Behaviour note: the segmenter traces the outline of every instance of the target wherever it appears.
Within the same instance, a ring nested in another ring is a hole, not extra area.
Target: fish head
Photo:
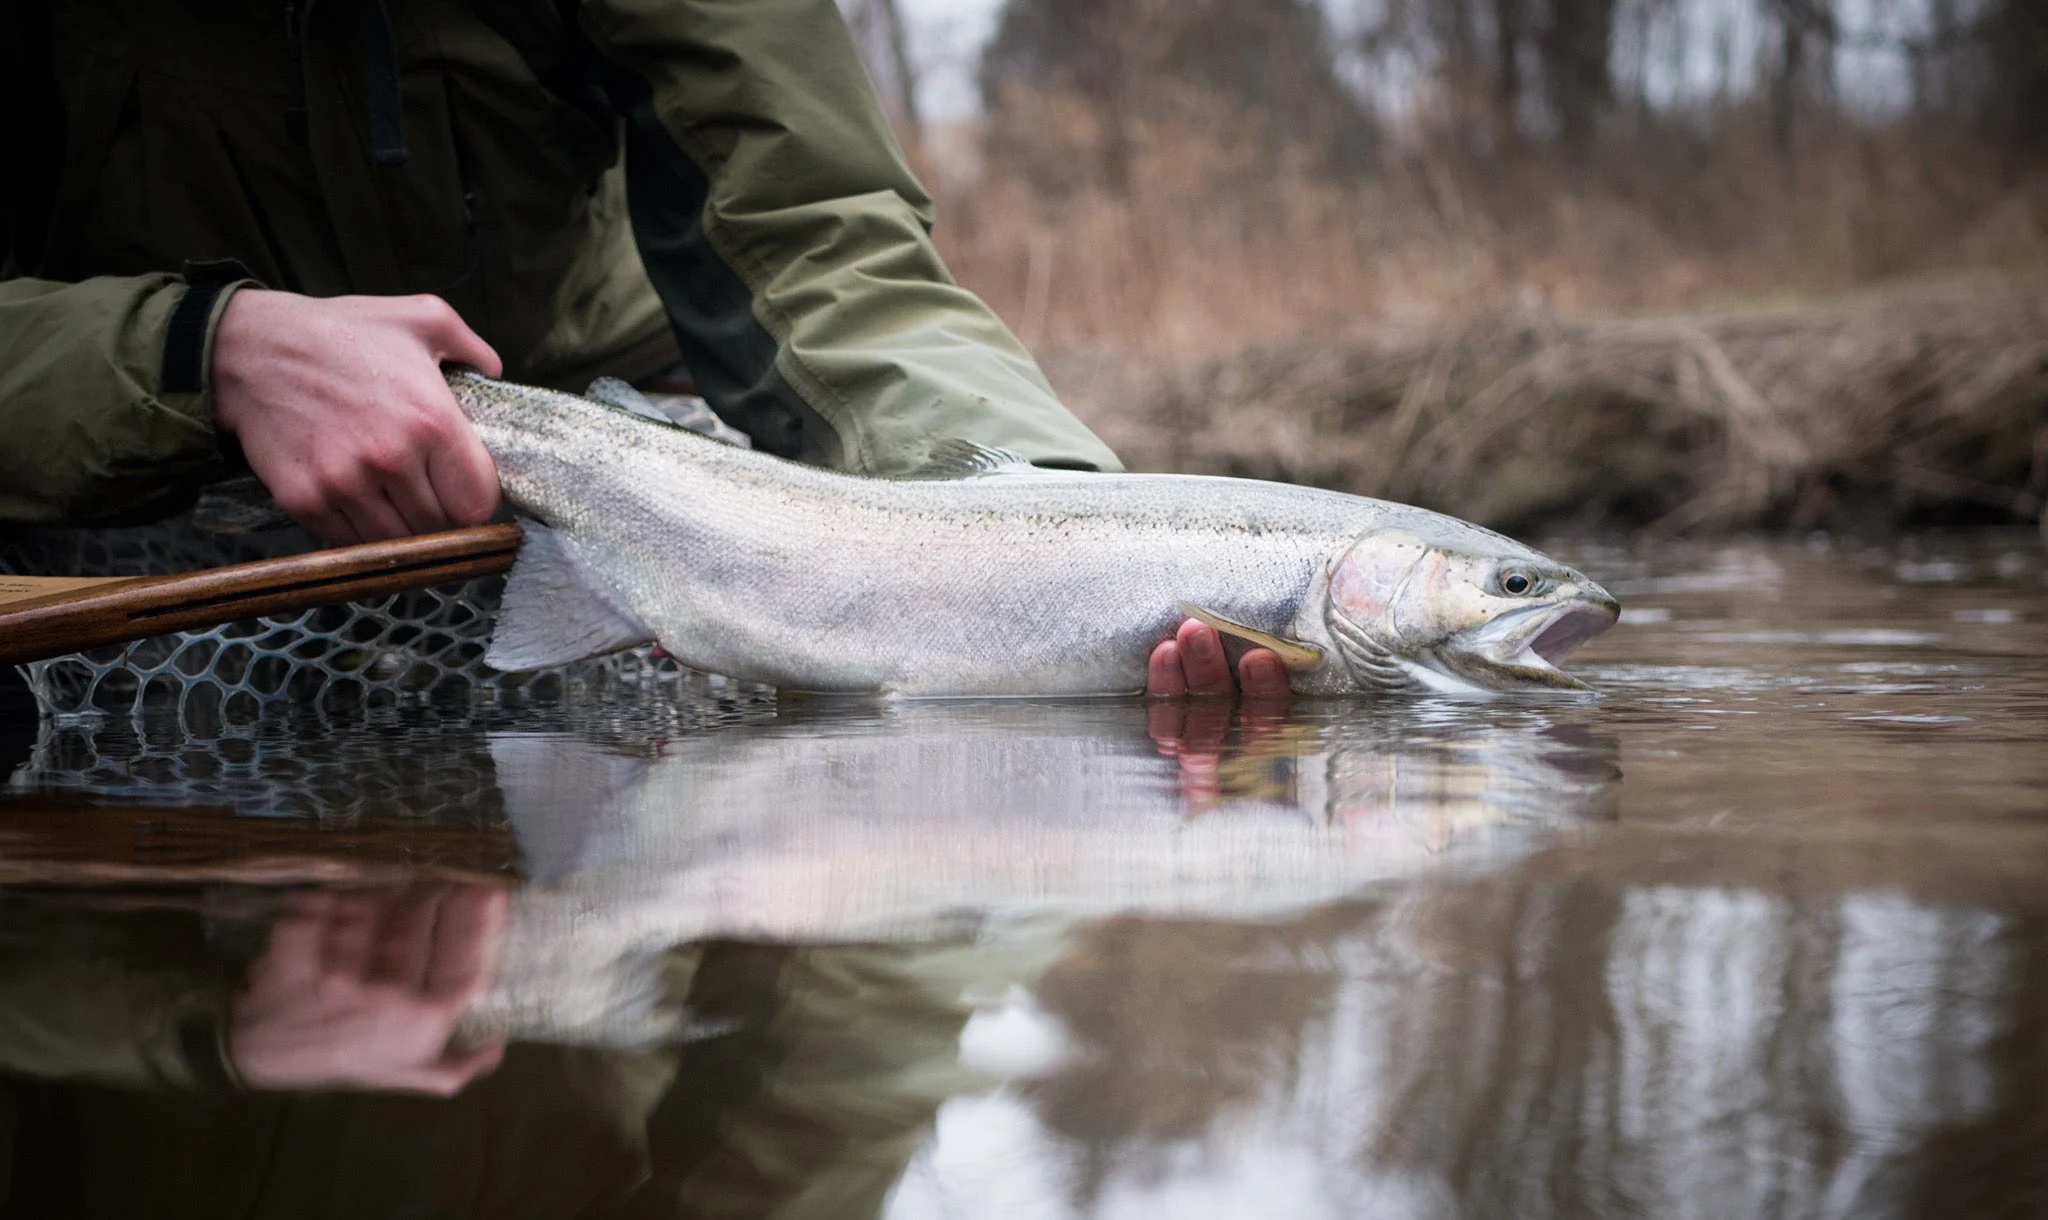
[[[1330,573],[1325,626],[1354,679],[1361,687],[1423,687],[1459,693],[1589,689],[1557,666],[1581,644],[1612,626],[1619,618],[1618,601],[1584,574],[1499,535],[1457,522],[1455,529],[1374,531],[1356,540]]]

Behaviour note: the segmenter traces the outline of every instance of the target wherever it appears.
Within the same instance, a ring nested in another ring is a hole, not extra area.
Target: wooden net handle
[[[390,541],[342,547],[177,575],[103,578],[44,578],[0,577],[0,664],[18,663],[240,619],[301,610],[501,573],[510,568],[521,538],[518,526],[500,523]]]

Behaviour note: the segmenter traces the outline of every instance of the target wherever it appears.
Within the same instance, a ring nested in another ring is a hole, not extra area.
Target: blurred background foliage
[[[1637,526],[1676,531],[2039,520],[2048,492],[2048,5],[2036,0],[942,0],[841,0],[937,205],[948,263],[1032,345],[1069,401],[1137,466],[1288,478],[1416,501],[1511,528]],[[929,30],[967,15],[982,23],[952,64],[917,50]],[[972,104],[935,112],[930,76],[972,72]]]

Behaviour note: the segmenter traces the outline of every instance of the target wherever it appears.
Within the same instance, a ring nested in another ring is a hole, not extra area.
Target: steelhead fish
[[[1143,690],[1149,652],[1188,615],[1281,655],[1296,692],[1584,690],[1556,665],[1619,618],[1616,599],[1582,574],[1496,533],[1432,511],[1329,491],[1255,480],[1183,475],[1085,474],[1034,469],[1020,457],[955,441],[940,442],[921,477],[879,480],[800,465],[647,419],[629,405],[515,385],[456,370],[448,383],[495,460],[508,503],[529,520],[485,661],[505,671],[544,668],[654,640],[687,666],[787,689],[928,696],[1109,694]]]

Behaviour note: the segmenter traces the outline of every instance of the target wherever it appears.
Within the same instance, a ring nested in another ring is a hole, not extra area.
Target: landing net
[[[603,702],[661,701],[683,693],[700,698],[740,686],[695,672],[645,647],[554,669],[518,674],[498,672],[482,662],[503,588],[503,577],[489,577],[299,612],[241,620],[205,630],[183,631],[30,663],[20,668],[42,710],[59,717],[169,711],[195,731],[226,723],[250,723],[278,704],[338,711],[408,702],[552,700],[588,696]],[[145,526],[115,529],[29,529],[0,536],[0,574],[43,576],[128,576],[178,573],[305,552],[317,543],[298,527],[226,535],[201,529],[187,515]]]

